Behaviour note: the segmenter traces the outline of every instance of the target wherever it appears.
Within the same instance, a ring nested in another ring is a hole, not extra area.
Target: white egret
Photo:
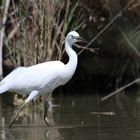
[[[18,93],[22,95],[29,95],[23,104],[16,113],[11,120],[9,127],[11,127],[20,112],[25,106],[28,103],[34,98],[39,95],[51,93],[56,87],[66,84],[72,77],[76,69],[77,65],[77,61],[78,61],[76,52],[72,49],[72,45],[77,42],[81,40],[81,38],[77,32],[75,31],[70,31],[66,37],[65,42],[65,49],[67,54],[69,58],[69,60],[67,64],[65,64],[60,61],[50,61],[43,63],[42,63],[28,67],[21,67],[17,68],[5,77],[0,83],[0,94],[5,92],[8,91],[12,91]]]

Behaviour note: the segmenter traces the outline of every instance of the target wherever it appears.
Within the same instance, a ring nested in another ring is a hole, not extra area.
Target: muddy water
[[[99,95],[84,95],[59,96],[53,98],[53,104],[52,108],[49,108],[48,112],[48,116],[53,126],[49,129],[44,122],[43,117],[43,105],[39,104],[40,105],[35,105],[31,104],[27,107],[25,109],[20,116],[12,128],[10,130],[7,126],[10,120],[12,115],[17,108],[4,104],[1,100],[0,113],[0,140],[140,140],[140,101],[138,96],[129,96],[121,95],[113,98],[102,103],[101,104],[100,99]]]

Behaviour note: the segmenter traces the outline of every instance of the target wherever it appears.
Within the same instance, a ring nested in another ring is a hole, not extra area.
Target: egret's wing
[[[13,83],[15,78],[19,75],[26,71],[26,67],[20,67],[18,68],[17,68],[14,70],[3,79],[0,83],[0,94],[10,89],[10,84]]]
[[[2,80],[0,84],[2,84],[4,90],[1,91],[5,91],[8,90],[19,91],[26,90],[31,91],[35,89],[39,89],[46,86],[46,84],[48,88],[52,88],[52,83],[53,85],[55,81],[59,81],[57,79],[61,78],[60,74],[63,73],[62,71],[65,65],[62,62],[58,61],[50,61],[52,62],[48,62],[35,65],[28,67],[20,67],[16,69],[9,74]]]
[[[60,73],[64,74],[63,73],[62,71],[65,65],[62,62],[58,61],[51,61],[53,62],[48,62],[39,64],[29,67],[28,67],[22,72],[20,73],[19,71],[19,75],[15,78],[14,79],[14,80],[11,85],[11,89],[13,86],[13,89],[29,89],[27,90],[35,89],[39,89],[49,84],[50,86],[55,80],[60,78]]]
[[[38,71],[46,70],[46,73],[52,70],[49,69],[53,69],[63,66],[61,65],[65,65],[61,62],[59,61],[49,61],[51,62],[47,62],[38,64],[28,67],[19,67],[15,69],[3,79],[0,83],[0,85],[5,83],[6,82],[10,81],[17,78],[21,75],[27,74],[26,75],[27,77],[28,73],[32,75],[33,75],[37,74],[34,72],[40,72]]]
[[[15,69],[14,69],[11,73],[6,76],[1,82],[3,84],[14,79],[15,78],[19,75],[26,71],[27,68],[25,67],[19,67]]]
[[[35,70],[46,70],[46,72],[50,71],[51,69],[55,69],[63,67],[65,65],[60,61],[50,61],[46,62],[35,65],[29,67],[27,68],[34,71]]]

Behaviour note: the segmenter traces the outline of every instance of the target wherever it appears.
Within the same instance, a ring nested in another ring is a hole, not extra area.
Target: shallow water
[[[49,129],[44,122],[43,117],[43,105],[39,104],[40,105],[34,105],[30,104],[23,112],[12,128],[9,129],[7,126],[16,108],[9,105],[4,105],[1,100],[2,105],[0,108],[0,140],[43,140],[103,140],[136,140],[140,139],[140,104],[138,96],[131,96],[131,94],[128,96],[122,95],[114,97],[113,98],[101,103],[99,100],[99,95],[88,95],[84,94],[86,95],[82,95],[60,96],[54,97],[53,102],[54,106],[48,110],[48,116],[53,126]]]

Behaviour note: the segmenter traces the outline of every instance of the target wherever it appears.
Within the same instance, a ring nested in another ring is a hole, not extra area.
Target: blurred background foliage
[[[3,59],[4,75],[6,75],[14,68],[20,66],[28,66],[50,60],[61,60],[67,63],[67,57],[63,49],[65,35],[71,30],[76,30],[85,38],[89,41],[95,37],[99,31],[100,31],[121,11],[123,12],[88,48],[79,55],[79,62],[77,71],[72,80],[64,87],[57,90],[58,91],[69,93],[93,93],[97,90],[109,91],[115,89],[139,76],[140,66],[139,55],[140,35],[140,0],[90,0],[77,0],[79,1],[71,0],[24,0],[11,0],[8,12],[8,18],[6,24],[5,23],[6,31],[4,40],[3,55]],[[0,14],[0,22],[3,18],[4,4],[5,0],[1,1]],[[75,48],[77,54],[82,49],[81,44]],[[91,50],[98,47],[98,51],[92,52]],[[124,11],[124,7],[129,3],[129,5]]]

